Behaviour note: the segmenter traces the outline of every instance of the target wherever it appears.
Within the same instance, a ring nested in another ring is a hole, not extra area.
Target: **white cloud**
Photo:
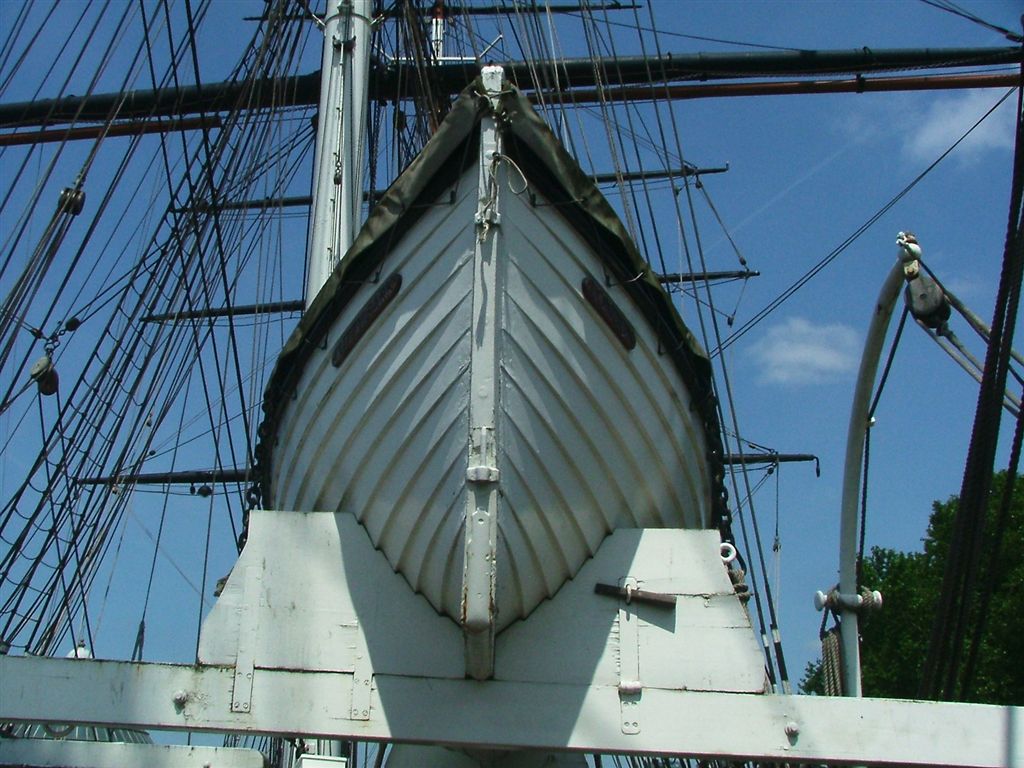
[[[909,132],[904,145],[905,151],[916,161],[933,161],[952,145],[996,103],[1003,91],[986,89],[966,91],[958,95],[939,98],[917,117],[904,114]],[[1012,94],[954,150],[954,155],[966,162],[971,162],[986,152],[994,150],[1012,150],[1014,143],[1014,108],[1017,102],[1016,96]]]
[[[769,329],[753,351],[753,359],[761,366],[760,380],[767,383],[798,384],[811,384],[839,378],[855,370],[859,359],[861,342],[858,333],[851,327],[840,324],[815,324],[803,318],[793,317]]]

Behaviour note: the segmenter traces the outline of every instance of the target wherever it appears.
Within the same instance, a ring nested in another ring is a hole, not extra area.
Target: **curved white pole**
[[[861,697],[859,633],[857,607],[860,603],[856,580],[859,517],[858,505],[863,464],[863,449],[868,427],[869,412],[876,374],[890,320],[905,279],[914,275],[913,266],[920,256],[920,249],[913,238],[902,232],[898,235],[899,261],[889,273],[880,292],[865,343],[851,410],[845,459],[841,513],[840,542],[840,574],[838,604],[841,619],[842,675],[844,696]]]

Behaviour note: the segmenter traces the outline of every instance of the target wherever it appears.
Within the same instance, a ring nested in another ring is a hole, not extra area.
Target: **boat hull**
[[[693,395],[693,366],[680,365],[680,339],[665,332],[670,323],[651,310],[588,230],[566,213],[557,188],[531,172],[535,165],[480,151],[439,183],[433,178],[416,197],[416,212],[397,229],[380,227],[359,271],[351,269],[325,290],[336,297],[322,300],[275,374],[278,389],[264,426],[260,453],[265,506],[302,511],[325,510],[353,513],[395,570],[438,611],[465,625],[474,587],[467,586],[474,550],[487,562],[492,586],[481,588],[495,632],[525,616],[572,578],[611,532],[620,528],[707,528],[719,524],[717,446],[706,392]],[[491,534],[466,531],[467,520],[494,525]]]

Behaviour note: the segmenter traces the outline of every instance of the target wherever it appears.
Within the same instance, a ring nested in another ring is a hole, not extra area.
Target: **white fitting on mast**
[[[371,24],[371,0],[329,0],[328,12],[325,18],[320,100],[317,123],[316,154],[312,195],[313,199],[308,241],[305,302],[308,307],[353,242],[361,220]]]

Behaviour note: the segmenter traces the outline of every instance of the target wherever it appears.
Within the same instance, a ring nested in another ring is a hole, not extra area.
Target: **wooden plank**
[[[159,729],[278,734],[436,743],[465,747],[527,747],[546,750],[580,750],[622,754],[667,754],[726,759],[753,759],[857,765],[936,765],[996,768],[1019,765],[1024,757],[1024,708],[892,700],[711,693],[655,689],[643,689],[643,728],[640,734],[625,734],[616,726],[620,706],[617,686],[573,686],[376,676],[369,720],[350,720],[352,675],[259,670],[254,683],[252,712],[231,712],[231,669],[34,657],[1,657],[0,721],[75,722]],[[177,693],[184,693],[184,706],[175,706]]]

